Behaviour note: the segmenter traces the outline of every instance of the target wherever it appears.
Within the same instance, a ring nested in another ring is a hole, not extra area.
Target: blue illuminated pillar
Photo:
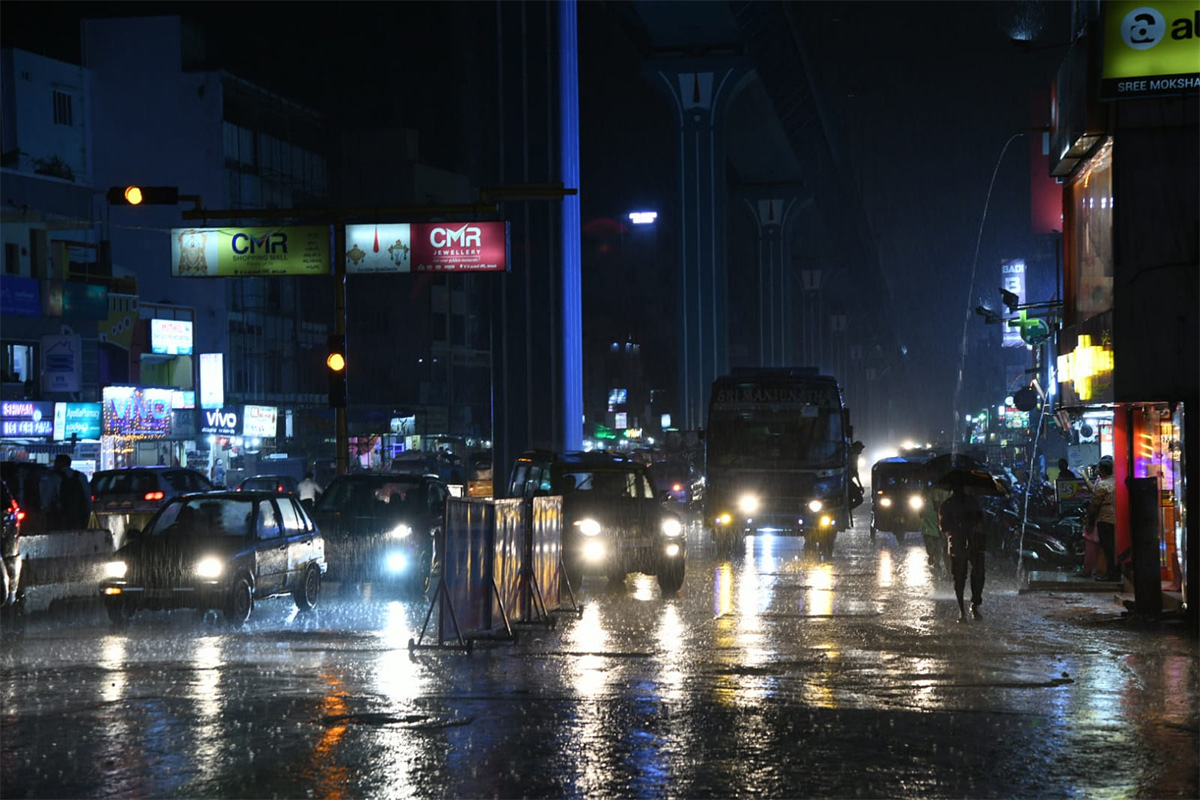
[[[578,195],[567,195],[562,202],[562,291],[563,295],[562,334],[563,358],[563,448],[567,450],[582,449],[583,416],[581,290],[581,228],[580,199]],[[559,0],[559,86],[561,131],[561,178],[565,187],[576,188],[580,187],[579,144],[579,100],[577,16],[576,0]]]
[[[727,197],[724,116],[734,97],[752,75],[749,63],[739,58],[683,58],[649,61],[644,69],[654,82],[671,98],[679,128],[679,182],[680,202],[679,241],[679,417],[676,425],[689,431],[705,426],[708,396],[713,380],[728,371],[726,228]]]

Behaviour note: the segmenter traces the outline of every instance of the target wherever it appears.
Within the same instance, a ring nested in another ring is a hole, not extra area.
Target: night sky
[[[1006,140],[1030,127],[1031,91],[1047,91],[1063,50],[1044,46],[1064,42],[1069,4],[1032,2],[844,3],[803,2],[799,8],[815,86],[829,113],[826,126],[842,153],[846,179],[858,186],[897,319],[897,336],[908,351],[919,394],[900,403],[912,436],[931,436],[951,418],[962,326],[984,324],[969,311],[983,299],[998,305],[999,260],[1031,256],[1028,141],[1019,137],[1000,159]],[[210,57],[230,71],[356,124],[419,127],[422,159],[445,169],[466,171],[469,161],[459,146],[464,103],[451,89],[462,79],[460,24],[463,14],[496,14],[491,3],[57,3],[8,0],[0,13],[3,44],[77,62],[79,17],[185,13],[207,26]],[[639,54],[605,2],[584,2],[579,8],[582,164],[581,204],[584,226],[640,207],[660,208],[667,215],[675,202],[674,121],[664,97],[639,74]],[[650,241],[623,241],[624,247],[638,247],[636,272],[615,278],[604,255],[593,255],[585,282],[585,337],[608,337],[626,331],[643,341],[650,361],[670,365],[674,328],[662,323],[662,310],[675,304],[663,280],[675,270],[669,218]],[[1030,300],[1050,300],[1055,282],[1053,274],[1031,274]],[[1041,48],[1026,53],[1009,39],[1029,37]]]

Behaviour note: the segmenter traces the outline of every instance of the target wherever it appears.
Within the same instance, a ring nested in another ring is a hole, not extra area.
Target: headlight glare
[[[127,572],[127,564],[123,561],[113,561],[105,564],[104,569],[104,573],[107,578],[124,578]]]
[[[220,576],[223,570],[222,562],[214,557],[207,557],[200,560],[196,567],[196,574],[202,578],[216,578]]]
[[[727,513],[723,513],[717,517],[716,521],[718,525],[724,526],[728,526],[732,520],[731,516]]]
[[[814,499],[809,502],[808,505],[809,510],[814,513],[821,511],[823,505],[822,501],[818,499]]]
[[[661,522],[661,529],[664,536],[673,538],[681,535],[682,531],[682,526],[679,520],[673,517],[668,517]]]
[[[408,538],[412,533],[412,529],[409,525],[403,524],[399,524],[390,531],[388,535],[390,539],[400,540]]]
[[[924,504],[924,499],[919,495],[911,495],[908,501],[910,508],[914,510],[919,510],[923,508]]]
[[[757,497],[751,494],[745,494],[738,498],[738,510],[745,514],[753,514],[759,509],[759,501]]]
[[[891,498],[887,497],[881,497],[879,501],[879,505],[884,508],[889,508],[892,504]]]
[[[593,519],[589,518],[574,523],[578,526],[580,533],[586,536],[598,536],[601,532],[601,526],[599,522]]]

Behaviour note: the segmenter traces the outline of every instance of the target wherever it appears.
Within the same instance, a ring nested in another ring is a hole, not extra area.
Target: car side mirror
[[[665,503],[672,501],[673,498],[670,490],[664,490],[660,492],[659,498],[660,502]]]

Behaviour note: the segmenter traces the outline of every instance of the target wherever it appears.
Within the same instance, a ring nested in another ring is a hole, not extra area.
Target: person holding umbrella
[[[981,619],[980,607],[985,577],[985,552],[986,546],[982,507],[975,496],[967,492],[966,484],[969,476],[956,470],[944,478],[939,484],[950,488],[951,494],[942,503],[938,511],[939,526],[947,541],[955,592],[960,612],[959,623],[965,622],[967,618],[964,606],[964,591],[969,568],[971,583],[971,614],[976,619]]]

